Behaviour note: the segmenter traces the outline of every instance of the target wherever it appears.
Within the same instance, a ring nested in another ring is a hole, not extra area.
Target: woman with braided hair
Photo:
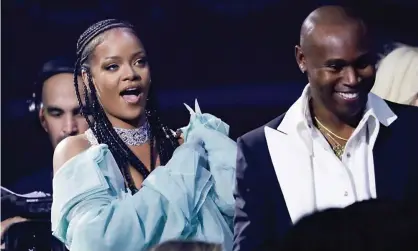
[[[97,23],[88,28],[80,37],[77,44],[77,58],[74,75],[75,89],[84,115],[90,127],[84,134],[67,138],[58,145],[54,154],[54,166],[52,220],[52,233],[72,251],[146,250],[156,244],[171,239],[189,239],[222,244],[224,250],[232,250],[232,222],[234,202],[232,191],[234,185],[236,144],[228,136],[229,126],[213,115],[202,114],[196,102],[195,111],[188,107],[192,117],[188,125],[180,129],[184,143],[180,145],[177,137],[159,120],[151,84],[150,71],[145,50],[132,25],[124,21],[109,19]],[[79,82],[76,76],[81,71],[83,82]],[[80,88],[88,95],[80,95]]]

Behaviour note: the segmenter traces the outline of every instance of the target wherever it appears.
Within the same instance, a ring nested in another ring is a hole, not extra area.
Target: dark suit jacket
[[[283,121],[285,113],[267,124],[246,134],[238,139],[238,149],[236,178],[237,180],[235,192],[236,204],[234,224],[234,251],[254,251],[275,250],[278,244],[292,225],[292,221],[280,185],[278,181],[267,144],[265,126],[276,130]],[[373,151],[376,189],[377,197],[398,200],[418,200],[418,108],[386,102],[397,118],[390,126],[381,125]]]

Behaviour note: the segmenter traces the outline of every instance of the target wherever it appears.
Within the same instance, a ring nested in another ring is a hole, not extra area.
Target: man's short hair
[[[44,63],[36,78],[36,80],[34,84],[34,88],[31,99],[29,101],[29,110],[32,112],[37,111],[41,108],[42,102],[42,95],[43,83],[48,79],[53,76],[61,73],[65,73],[74,74],[74,61],[67,57],[57,57]]]

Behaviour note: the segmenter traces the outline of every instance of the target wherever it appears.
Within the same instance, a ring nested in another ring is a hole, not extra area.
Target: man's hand
[[[29,220],[18,216],[15,217],[11,218],[9,218],[1,222],[1,226],[0,230],[1,232],[1,236],[0,234],[1,239],[3,239],[5,232],[14,224],[24,222]],[[1,243],[1,249],[3,249],[5,248],[4,243]]]

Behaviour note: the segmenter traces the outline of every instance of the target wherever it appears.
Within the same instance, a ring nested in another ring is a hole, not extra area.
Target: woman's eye
[[[111,65],[110,65],[104,68],[107,70],[110,71],[114,71],[118,69],[118,65],[113,64]]]
[[[135,63],[135,65],[143,66],[147,64],[147,59],[145,58],[140,58],[142,59],[138,59]]]

